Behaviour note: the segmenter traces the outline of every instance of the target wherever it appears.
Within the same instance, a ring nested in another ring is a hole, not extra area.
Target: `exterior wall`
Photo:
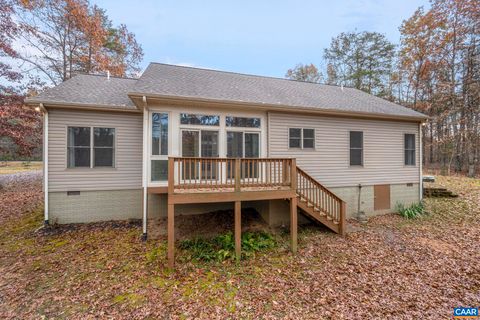
[[[122,112],[106,112],[54,109],[49,109],[49,127],[48,131],[49,137],[48,156],[49,154],[48,168],[49,172],[48,181],[50,192],[67,191],[110,190],[128,190],[142,188],[142,137],[143,127],[141,114]],[[115,168],[67,168],[67,126],[94,126],[115,128]]]
[[[356,186],[360,184],[365,185],[411,183],[418,183],[420,178],[419,161],[419,123],[331,117],[272,112],[269,116],[268,137],[269,157],[293,157],[297,159],[297,165],[328,188]],[[289,149],[288,142],[289,128],[315,128],[315,150]],[[349,131],[363,131],[364,137],[364,166],[349,166]],[[404,133],[416,133],[416,166],[404,166]]]
[[[81,191],[79,195],[67,195],[67,192],[49,192],[49,219],[51,223],[81,223],[102,221],[117,220],[142,219],[142,189],[134,189],[132,190],[89,191]]]
[[[363,186],[361,190],[361,199],[360,208],[367,216],[395,212],[396,204],[400,202],[405,205],[409,205],[420,201],[419,196],[419,184],[415,183],[410,186],[406,184],[396,184],[390,185],[390,210],[374,210],[374,186]],[[342,199],[347,202],[347,218],[354,217],[356,212],[358,211],[358,187],[338,187],[329,189]]]
[[[262,156],[274,157],[295,157],[299,166],[347,202],[347,214],[351,217],[357,210],[358,184],[363,184],[361,209],[369,215],[381,213],[373,211],[373,184],[391,184],[391,209],[385,212],[392,212],[397,202],[408,204],[419,201],[419,135],[417,123],[299,115],[282,113],[269,113],[267,121],[262,120]],[[131,113],[50,109],[49,114],[48,180],[49,188],[49,213],[51,223],[69,223],[142,218],[142,115]],[[112,127],[116,129],[115,146],[115,168],[67,168],[67,126],[91,126]],[[256,208],[269,225],[289,225],[289,204],[283,200],[246,202],[242,205]],[[315,128],[315,150],[288,149],[288,127]],[[364,167],[349,167],[349,130],[364,131]],[[177,205],[174,212],[178,215],[196,214],[233,208],[233,203]],[[404,166],[403,133],[415,133],[417,139],[416,166]],[[148,218],[166,217],[166,195],[148,195]],[[172,121],[169,131],[169,154],[179,154],[179,124]],[[222,126],[220,138],[220,157],[225,152],[224,129]],[[222,110],[222,119],[226,114],[241,115],[240,112]],[[179,111],[171,111],[171,119],[177,119]],[[185,112],[201,112],[206,110],[191,108]],[[79,195],[67,195],[67,191],[81,191]],[[410,188],[407,183],[414,183]]]

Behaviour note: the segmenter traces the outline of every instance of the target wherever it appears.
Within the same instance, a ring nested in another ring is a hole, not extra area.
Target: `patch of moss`
[[[121,294],[114,297],[113,299],[113,303],[118,304],[127,304],[134,307],[138,306],[144,303],[145,299],[146,298],[136,293],[124,293],[126,294]]]

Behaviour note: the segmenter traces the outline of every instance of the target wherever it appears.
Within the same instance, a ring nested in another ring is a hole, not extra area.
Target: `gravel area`
[[[31,170],[33,171],[16,172],[18,173],[0,175],[0,185],[1,185],[5,187],[13,182],[17,182],[22,183],[36,181],[41,179],[43,175],[41,170]]]

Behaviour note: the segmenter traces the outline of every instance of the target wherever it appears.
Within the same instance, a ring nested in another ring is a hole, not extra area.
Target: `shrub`
[[[422,202],[420,202],[410,205],[412,206],[406,207],[401,203],[397,203],[396,206],[396,210],[398,214],[405,218],[409,219],[413,219],[419,217],[419,216],[424,214],[424,206]]]
[[[230,231],[229,233],[208,239],[202,238],[197,238],[190,240],[185,240],[180,243],[180,248],[189,252],[190,258],[195,260],[208,262],[211,261],[218,261],[233,260],[236,258],[235,253],[235,243],[234,236]],[[242,235],[241,245],[242,247],[242,259],[250,257],[259,251],[274,247],[277,244],[274,238],[271,234],[264,232],[247,232]]]

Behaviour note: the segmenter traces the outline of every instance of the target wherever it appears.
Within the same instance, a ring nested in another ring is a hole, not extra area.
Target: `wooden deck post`
[[[175,261],[174,254],[175,237],[174,230],[174,204],[170,203],[170,200],[168,200],[167,209],[167,236],[168,242],[167,246],[168,256],[168,264],[169,268],[174,269],[174,259]],[[174,193],[174,181],[175,183],[174,174],[174,158],[169,157],[168,162],[168,197]]]
[[[296,164],[296,160],[294,157],[292,160],[291,158],[290,169],[290,179],[291,187],[295,192],[297,188],[297,180],[296,182],[297,176],[296,170],[297,168]]]
[[[235,227],[234,225],[235,231],[235,236],[234,234],[235,240],[235,252],[237,261],[240,261],[241,257],[241,201],[235,201],[234,213],[235,217],[234,220]]]
[[[167,228],[168,240],[168,264],[169,268],[173,269],[174,267],[174,245],[175,241],[174,226],[174,205],[172,204],[168,204],[168,224]]]
[[[341,236],[345,236],[346,234],[346,203],[345,201],[341,201],[340,214],[339,229],[339,233]]]
[[[291,244],[291,249],[293,253],[297,253],[297,230],[298,226],[297,213],[297,198],[296,196],[291,198],[290,203],[290,224]]]

